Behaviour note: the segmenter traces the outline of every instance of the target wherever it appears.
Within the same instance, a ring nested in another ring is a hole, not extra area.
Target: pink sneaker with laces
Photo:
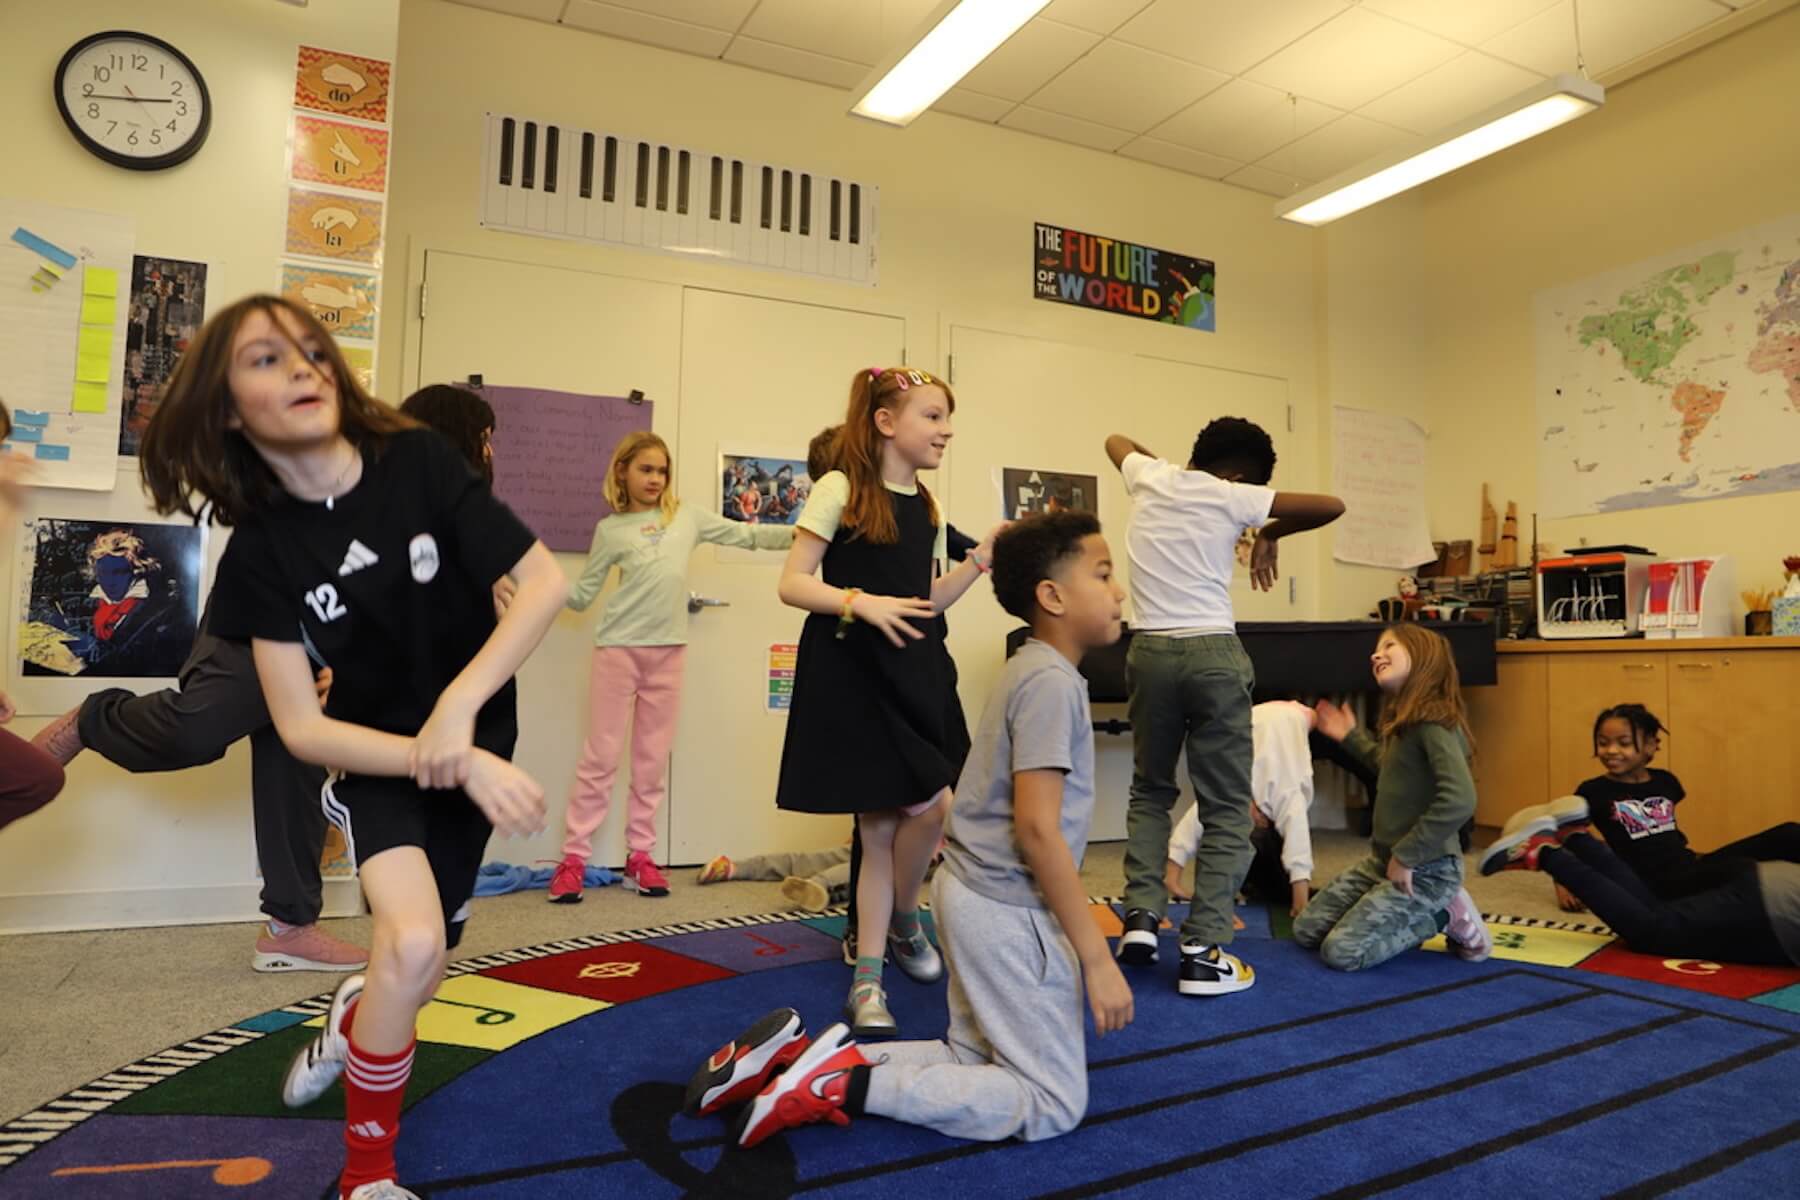
[[[629,854],[624,871],[624,887],[648,897],[666,897],[669,893],[668,881],[647,852],[637,851]]]
[[[290,927],[278,934],[271,933],[266,924],[255,945],[252,969],[265,973],[297,971],[351,972],[360,970],[367,966],[367,950],[327,934],[317,923]]]
[[[575,855],[566,855],[557,866],[549,886],[548,898],[551,903],[579,903],[582,899],[586,862]]]

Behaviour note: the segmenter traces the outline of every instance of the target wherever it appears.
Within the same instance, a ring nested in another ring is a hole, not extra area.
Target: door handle
[[[696,592],[690,592],[687,602],[687,611],[691,614],[700,612],[703,608],[730,607],[729,601],[705,597]]]

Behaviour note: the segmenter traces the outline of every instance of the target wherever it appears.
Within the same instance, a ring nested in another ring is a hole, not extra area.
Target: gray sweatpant
[[[1069,1132],[1083,1119],[1088,1101],[1082,978],[1075,951],[1051,912],[1001,903],[976,893],[945,868],[934,876],[932,909],[948,972],[949,1030],[945,1041],[891,1043],[864,1047],[873,1062],[864,1111],[933,1129],[946,1135],[980,1141],[1041,1140]]]
[[[851,847],[847,845],[826,850],[776,853],[748,857],[734,862],[733,880],[778,882],[793,877],[816,879],[836,899],[847,890],[850,874]]]

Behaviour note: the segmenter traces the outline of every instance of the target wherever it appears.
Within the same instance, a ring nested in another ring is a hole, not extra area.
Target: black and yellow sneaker
[[[1254,970],[1235,956],[1217,947],[1191,942],[1182,944],[1178,988],[1181,995],[1221,995],[1244,990],[1252,986],[1255,980]]]
[[[1161,916],[1144,909],[1135,908],[1127,911],[1116,952],[1117,959],[1122,965],[1149,966],[1158,962],[1158,932],[1161,926]]]

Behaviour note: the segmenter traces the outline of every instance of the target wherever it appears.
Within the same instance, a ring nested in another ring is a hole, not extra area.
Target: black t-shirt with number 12
[[[330,506],[287,497],[239,526],[230,536],[212,593],[212,634],[226,639],[304,642],[315,664],[332,668],[334,680],[326,708],[330,717],[409,737],[423,726],[442,691],[480,650],[496,626],[490,588],[535,543],[535,534],[475,475],[442,435],[424,429],[392,434],[378,453],[364,448],[362,479]],[[511,680],[484,705],[476,721],[475,745],[509,758],[517,735],[515,687]]]

